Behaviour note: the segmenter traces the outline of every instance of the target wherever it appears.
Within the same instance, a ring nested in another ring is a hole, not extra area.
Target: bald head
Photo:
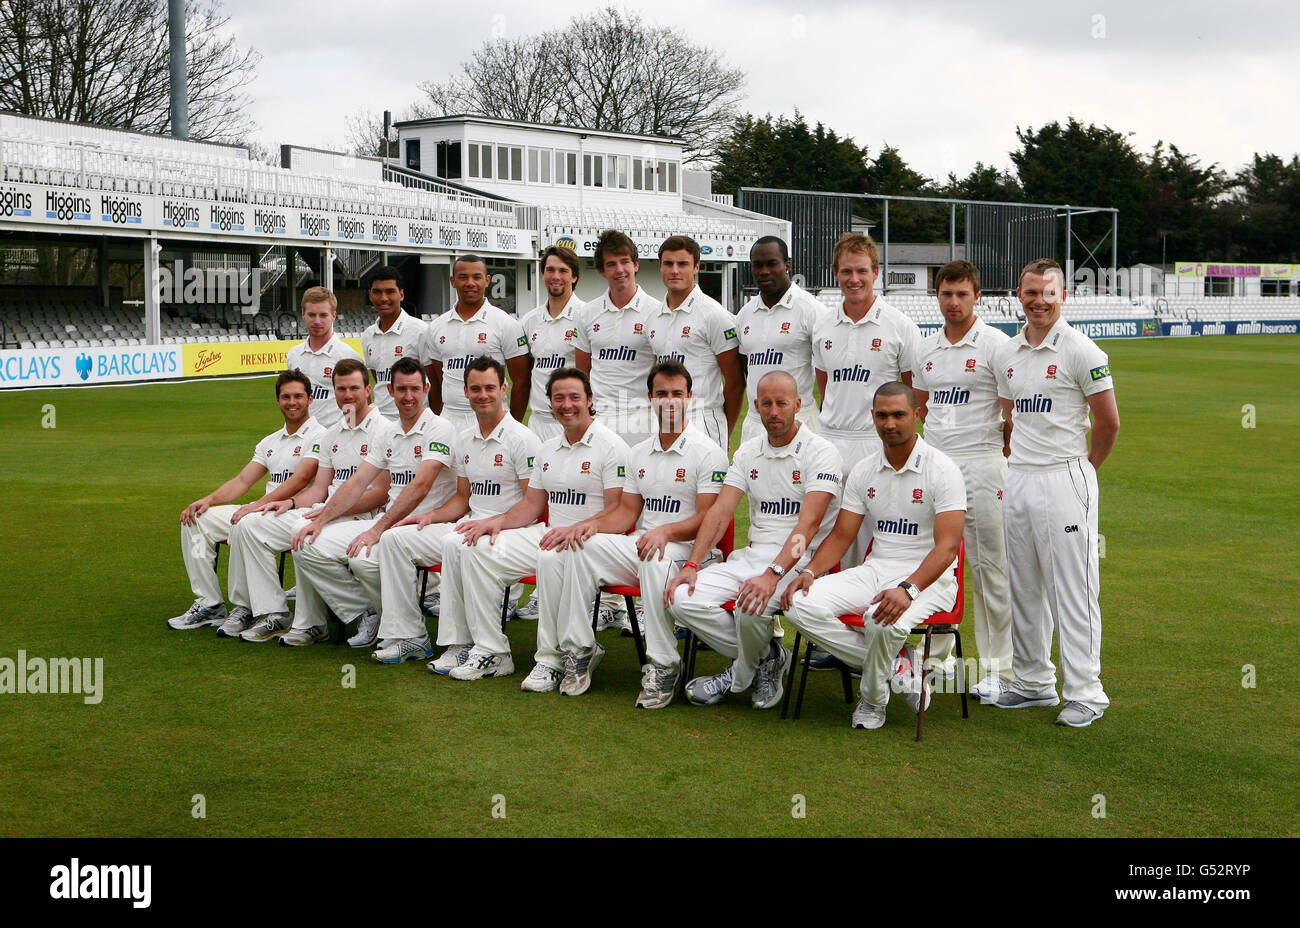
[[[798,386],[794,377],[785,370],[773,370],[765,374],[758,382],[756,393],[760,393],[766,388],[770,390],[781,390],[789,393],[794,396],[798,396]]]

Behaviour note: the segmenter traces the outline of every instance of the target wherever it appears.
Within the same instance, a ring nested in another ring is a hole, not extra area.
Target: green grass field
[[[1116,450],[1102,470],[1103,679],[1114,706],[1089,730],[1052,725],[1057,709],[1005,711],[974,705],[962,721],[956,695],[936,695],[920,745],[911,740],[915,719],[897,697],[881,732],[851,731],[836,674],[814,674],[799,722],[750,709],[745,698],[714,708],[633,709],[640,678],[631,641],[603,633],[608,653],[588,696],[520,694],[519,678],[531,665],[534,624],[510,623],[517,675],[469,684],[430,675],[422,663],[378,666],[362,651],[326,645],[294,650],[168,630],[164,622],[192,601],[179,555],[178,513],[246,462],[255,441],[277,424],[269,379],[11,393],[0,396],[5,540],[0,656],[103,658],[103,702],[87,706],[79,695],[0,694],[0,835],[505,835],[1029,835],[1300,835],[1295,777],[1300,699],[1300,493],[1300,338],[1267,336],[1107,342],[1123,423]],[[1255,407],[1255,429],[1242,428],[1245,404]],[[792,817],[796,795],[806,798],[806,818]],[[703,672],[721,668],[720,657],[704,654]],[[345,664],[355,667],[355,688],[344,688]],[[191,814],[201,794],[207,817]],[[51,403],[56,427],[42,428]]]

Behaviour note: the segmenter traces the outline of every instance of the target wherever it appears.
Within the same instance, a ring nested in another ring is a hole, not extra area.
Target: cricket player
[[[308,453],[326,432],[309,412],[312,402],[312,382],[301,370],[286,370],[276,378],[276,396],[285,426],[259,441],[248,464],[235,476],[210,493],[188,505],[180,514],[182,556],[196,600],[187,612],[168,620],[168,627],[180,630],[223,624],[228,616],[215,568],[216,546],[228,539],[234,524],[266,503],[290,497],[310,485],[317,471],[317,460]],[[229,576],[232,613],[249,614],[247,587],[232,562]],[[257,501],[240,506],[233,505],[263,476],[268,477],[264,495]]]
[[[299,591],[292,630],[279,640],[283,646],[309,645],[328,637],[326,607],[345,623],[361,619],[357,634],[348,643],[354,647],[367,647],[374,641],[373,620],[366,621],[381,604],[379,542],[386,531],[410,515],[431,511],[454,494],[456,482],[451,470],[452,454],[459,438],[452,426],[427,407],[430,382],[415,358],[403,358],[393,364],[390,389],[401,419],[363,451],[357,471],[333,493],[323,509],[297,531],[292,544]],[[431,652],[422,614],[413,622],[396,621],[396,616],[387,616],[376,629],[389,643],[374,654],[383,663],[395,663]],[[340,519],[371,487],[388,487],[384,513],[374,519]],[[407,591],[414,592],[411,570],[405,576]]]
[[[338,424],[341,414],[333,396],[332,375],[334,365],[343,358],[362,360],[360,356],[332,330],[337,317],[337,300],[333,292],[323,287],[311,287],[304,292],[301,301],[302,319],[308,331],[308,339],[288,350],[286,367],[291,370],[302,370],[310,379],[312,386],[313,414],[323,428],[328,429]]]
[[[639,257],[635,243],[622,232],[607,230],[599,236],[595,254],[597,270],[608,283],[608,292],[584,307],[575,338],[575,368],[589,374],[601,420],[630,446],[648,438],[652,430],[649,404],[644,400],[643,384],[656,358],[648,335],[662,305],[638,286]]]
[[[751,405],[757,401],[756,384],[769,371],[784,370],[796,380],[801,404],[798,416],[812,434],[820,431],[819,415],[813,392],[815,380],[812,356],[812,337],[826,311],[816,299],[796,285],[790,277],[791,264],[786,243],[776,236],[764,236],[756,241],[750,252],[751,270],[760,292],[744,304],[736,318],[740,354],[746,358],[748,395],[751,406],[742,425],[741,443],[763,436],[764,422]]]
[[[487,301],[485,295],[490,280],[485,260],[476,254],[458,256],[452,267],[452,283],[459,297],[451,311],[439,315],[428,324],[425,332],[422,356],[432,386],[430,401],[433,410],[453,425],[457,432],[471,429],[478,423],[465,397],[464,380],[466,366],[478,356],[492,356],[506,365],[512,383],[510,407],[513,418],[522,419],[527,409],[530,381],[528,369],[529,351],[519,320]]]
[[[921,341],[912,383],[925,420],[925,443],[947,455],[961,471],[966,490],[965,544],[976,641],[984,671],[972,691],[991,702],[1001,691],[1000,682],[1010,682],[1012,649],[1010,595],[1004,531],[1002,497],[1006,479],[1009,432],[1005,431],[996,380],[996,356],[1010,338],[975,315],[975,306],[980,297],[979,271],[974,264],[960,259],[942,266],[935,275],[936,294],[944,319],[944,328]],[[952,668],[952,636],[939,636],[931,660],[947,674]]]
[[[785,371],[770,371],[757,383],[756,409],[766,433],[739,446],[718,498],[703,520],[688,560],[668,584],[665,596],[671,618],[699,636],[711,648],[733,661],[723,673],[689,680],[684,692],[695,705],[713,705],[754,685],[751,704],[760,710],[777,706],[784,692],[783,676],[792,656],[775,638],[773,617],[783,591],[832,527],[838,510],[842,473],[841,459],[833,446],[798,419],[801,402],[797,380]],[[735,551],[725,563],[701,569],[701,564],[721,538],[742,497],[750,498],[749,546]],[[734,615],[722,610],[723,603],[735,600]]]
[[[552,245],[543,254],[542,280],[547,292],[547,302],[525,315],[520,323],[531,354],[530,410],[527,426],[543,441],[558,435],[562,430],[552,417],[546,385],[551,373],[561,368],[574,366],[576,328],[584,305],[573,292],[579,278],[580,266],[576,255],[571,249]]]
[[[833,271],[844,299],[834,314],[826,313],[813,332],[812,353],[816,379],[821,396],[820,433],[836,447],[844,461],[858,461],[880,443],[871,419],[872,397],[881,384],[898,381],[911,385],[916,347],[922,338],[917,324],[873,292],[879,276],[879,251],[870,236],[847,232],[837,240],[833,252]],[[872,537],[870,523],[866,520],[861,535],[847,550],[842,568],[860,565]]]
[[[675,360],[657,362],[647,379],[647,391],[658,422],[658,434],[632,448],[619,509],[592,525],[597,532],[559,555],[565,569],[558,613],[566,623],[559,648],[576,652],[594,644],[589,608],[602,586],[614,584],[640,586],[644,608],[644,632],[648,663],[642,668],[643,684],[635,706],[648,709],[665,708],[672,700],[681,664],[672,623],[667,617],[663,595],[667,580],[688,558],[702,520],[722,489],[728,465],[727,456],[713,437],[697,427],[686,412],[692,400],[692,377],[686,366]],[[576,683],[566,694],[581,695]]]
[[[1114,447],[1120,423],[1107,355],[1090,339],[1069,325],[1060,312],[1066,297],[1064,273],[1055,261],[1041,258],[1024,267],[1017,292],[1027,324],[997,353],[998,393],[1004,415],[1012,424],[1009,466],[1003,504],[1011,596],[1013,681],[992,703],[1002,709],[1058,705],[1055,668],[1050,659],[1052,630],[1057,632],[1066,704],[1055,721],[1073,727],[1086,727],[1101,716],[1110,704],[1100,682],[1101,615],[1099,606],[1098,497],[1097,471]],[[1093,418],[1089,448],[1089,412]]]
[[[403,282],[400,272],[392,266],[380,266],[365,276],[368,296],[377,314],[377,320],[363,332],[362,341],[365,362],[374,374],[374,404],[383,416],[396,420],[397,414],[392,396],[386,388],[391,379],[391,370],[395,361],[403,357],[420,358],[426,326],[425,322],[405,312],[402,306],[404,295]]]
[[[848,665],[862,668],[860,699],[852,717],[852,728],[877,729],[884,725],[894,660],[912,628],[935,612],[953,608],[958,587],[954,573],[965,516],[965,491],[960,471],[953,462],[916,435],[920,411],[913,389],[896,381],[878,387],[873,399],[873,417],[879,437],[876,448],[856,463],[845,480],[842,505],[834,528],[783,596],[787,618],[806,635]],[[874,523],[873,547],[864,563],[830,576],[823,576],[839,563],[867,517]],[[921,695],[920,678],[912,674],[906,689],[911,710],[920,711]],[[862,633],[839,622],[839,615],[865,614]],[[917,666],[909,645],[904,665]]]
[[[553,373],[547,385],[553,414],[564,433],[542,444],[524,498],[500,515],[460,523],[455,529],[462,536],[462,545],[449,544],[444,551],[444,572],[456,571],[463,588],[464,613],[474,642],[491,642],[505,585],[528,575],[536,576],[540,608],[535,665],[520,687],[527,692],[548,692],[562,686],[584,692],[604,650],[597,642],[579,652],[561,650],[561,635],[570,617],[558,614],[564,576],[560,552],[594,534],[596,522],[618,509],[626,475],[628,446],[616,433],[593,418],[592,389],[586,374],[575,368],[563,368]],[[474,654],[463,666],[473,670],[453,671],[460,679],[473,679],[480,669],[500,676],[513,672],[513,661],[505,639],[495,638],[496,645],[506,650]],[[550,526],[538,522],[545,514]],[[583,608],[589,617],[591,603]]]
[[[690,412],[690,423],[710,436],[725,453],[729,452],[731,435],[744,403],[745,381],[734,318],[719,303],[702,292],[697,283],[701,254],[700,245],[688,236],[676,234],[661,244],[659,254],[661,273],[667,292],[662,308],[652,320],[650,339],[657,361],[676,360],[690,371],[696,386]]]
[[[355,472],[370,445],[385,439],[393,426],[371,403],[367,369],[362,362],[344,358],[334,368],[333,383],[336,401],[343,415],[339,425],[327,432],[309,453],[319,460],[317,472],[310,487],[292,498],[268,503],[258,511],[240,520],[229,535],[231,570],[241,570],[247,579],[253,624],[249,627],[245,618],[242,629],[232,615],[217,634],[257,642],[267,641],[287,633],[290,623],[287,600],[276,575],[275,553],[289,551],[298,529],[318,511],[314,509],[342,486]],[[387,473],[381,486],[371,487],[344,516],[348,518],[371,518],[387,497]]]
[[[476,418],[475,427],[457,434],[453,469],[457,492],[440,506],[418,516],[407,517],[380,539],[379,555],[383,615],[386,628],[421,622],[415,591],[410,584],[412,569],[442,564],[444,592],[439,618],[437,643],[445,648],[442,654],[427,665],[432,672],[446,674],[468,665],[474,673],[457,679],[472,679],[504,673],[504,663],[488,657],[509,653],[509,645],[496,621],[476,623],[472,633],[465,608],[463,570],[443,560],[449,548],[457,547],[461,538],[452,532],[459,519],[483,520],[504,512],[523,499],[541,443],[535,434],[508,414],[502,402],[506,394],[505,367],[495,358],[482,356],[471,361],[466,370],[464,391]]]

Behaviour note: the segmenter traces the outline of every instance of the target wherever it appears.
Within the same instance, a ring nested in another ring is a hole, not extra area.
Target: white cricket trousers
[[[741,443],[766,434],[762,421],[754,409],[752,400],[750,399],[747,413],[742,422]],[[796,415],[796,419],[808,427],[815,434],[821,434],[820,417],[820,411],[815,403],[803,406]]]
[[[259,512],[246,516],[233,526],[229,538],[231,572],[239,571],[248,592],[248,607],[254,616],[289,612],[288,602],[278,576],[278,554],[289,550],[294,536],[308,522],[305,518],[306,509],[296,509],[278,514]]]
[[[1007,471],[1006,459],[1000,451],[950,456],[962,473],[966,487],[967,505],[963,534],[969,575],[968,598],[973,604],[973,625],[982,674],[997,674],[1010,682],[1012,671],[1012,642],[1010,594],[1002,500]],[[953,636],[944,635],[935,639],[930,661],[943,663],[946,672],[956,662],[950,657],[955,642]]]
[[[862,614],[879,592],[897,585],[913,573],[918,565],[916,560],[887,560],[869,557],[863,565],[816,579],[810,589],[795,594],[786,617],[805,635],[848,665],[862,667],[860,694],[868,703],[882,707],[888,703],[894,659],[914,627],[935,612],[951,609],[956,599],[957,585],[952,569],[946,570],[940,578],[921,592],[913,603],[893,625],[879,625],[868,616],[860,630],[839,622],[839,615]]]
[[[232,527],[230,519],[239,507],[233,504],[209,507],[192,525],[181,524],[181,543],[183,560],[193,593],[206,609],[224,605],[225,601],[221,591],[215,565],[217,545],[228,540]],[[232,603],[247,606],[247,592],[242,590],[242,602],[236,599],[234,585],[236,572],[233,560],[229,564],[228,574]]]
[[[727,421],[724,408],[718,407],[692,406],[688,413],[688,423],[701,429],[711,438],[715,441],[724,452],[729,452],[730,435],[727,429]]]
[[[437,644],[465,644],[470,640],[462,625],[457,629],[455,611],[449,612],[447,590],[448,568],[444,561],[446,549],[458,543],[459,536],[454,534],[455,523],[441,522],[424,526],[408,525],[392,528],[383,533],[369,560],[377,562],[376,582],[368,591],[381,616],[379,635],[384,638],[418,638],[427,634],[427,626],[419,601],[419,585],[415,569],[443,564]],[[352,569],[367,574],[367,569],[357,557],[348,561]],[[457,630],[461,637],[451,637]]]
[[[651,662],[662,667],[678,667],[680,663],[675,635],[663,601],[663,594],[668,578],[676,573],[690,554],[692,544],[688,542],[671,542],[665,548],[662,559],[640,560],[635,543],[642,533],[629,535],[598,534],[585,541],[582,548],[564,551],[559,558],[563,569],[563,578],[557,611],[563,624],[560,647],[562,651],[588,649],[595,643],[592,621],[593,604],[600,587],[612,585],[639,586],[641,590],[640,602],[644,613],[646,654]]]
[[[1110,705],[1100,681],[1101,615],[1099,604],[1098,487],[1095,470],[1086,458],[1076,458],[1065,463],[1046,467],[1010,466],[1004,497],[1004,519],[1011,597],[1014,691],[1029,697],[1056,695],[1056,673],[1050,658],[1053,626],[1058,637],[1065,700],[1080,702],[1099,713]]]
[[[820,434],[840,453],[842,464],[842,486],[853,466],[881,445],[881,440],[873,427],[869,432],[832,429],[823,427]],[[850,545],[840,563],[842,571],[862,564],[874,534],[874,524],[871,518],[864,517],[857,536]]]
[[[732,660],[733,677],[732,692],[739,693],[750,687],[758,665],[769,656],[770,643],[773,638],[774,615],[778,611],[784,590],[810,558],[807,554],[782,578],[762,615],[747,613],[737,607],[733,614],[722,609],[722,604],[734,600],[743,582],[759,575],[778,557],[782,546],[772,544],[736,549],[725,562],[703,568],[698,572],[694,592],[688,595],[685,584],[676,588],[669,617],[698,635],[709,647]]]
[[[373,574],[370,579],[374,587],[378,589],[378,561],[372,557],[355,559],[366,564],[365,568],[351,569],[347,548],[358,535],[373,527],[376,520],[356,520],[344,522],[330,522],[312,543],[293,553],[298,590],[294,614],[293,629],[304,629],[326,625],[329,610],[345,624],[356,620],[372,608],[366,587],[361,581],[362,572],[367,571]]]
[[[528,419],[527,425],[542,443],[563,433],[563,429],[549,411],[544,413],[533,410]]]

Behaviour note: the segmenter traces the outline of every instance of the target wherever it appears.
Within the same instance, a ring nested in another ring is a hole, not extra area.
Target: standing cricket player
[[[288,350],[286,366],[289,370],[300,370],[308,376],[312,385],[313,415],[324,429],[333,428],[338,422],[341,414],[333,396],[332,381],[333,366],[345,357],[361,360],[360,356],[332,330],[337,317],[337,300],[333,292],[323,287],[311,287],[304,292],[301,301],[302,319],[309,333],[306,341]]]
[[[485,295],[490,280],[484,258],[469,254],[457,257],[452,268],[452,283],[459,298],[453,309],[438,316],[429,323],[425,332],[422,353],[431,385],[430,401],[432,409],[453,425],[456,432],[472,429],[477,422],[464,394],[465,367],[478,356],[489,356],[501,361],[509,371],[512,384],[510,408],[515,419],[522,419],[527,409],[529,389],[527,341],[518,320],[486,300]]]
[[[952,461],[916,436],[920,410],[913,390],[897,380],[879,387],[873,398],[873,416],[879,438],[875,448],[855,464],[845,481],[843,499],[835,528],[784,595],[787,618],[801,631],[846,664],[862,668],[860,700],[852,718],[852,728],[877,729],[884,725],[894,660],[912,628],[935,612],[953,608],[958,586],[954,575],[965,514],[965,492],[960,472]],[[824,577],[842,558],[866,518],[874,523],[873,550],[861,565]],[[906,681],[909,705],[914,713],[921,707],[921,680],[914,674]],[[839,615],[864,614],[863,634],[839,622]],[[909,645],[906,660],[913,668],[917,664]]]
[[[405,312],[402,306],[404,295],[403,282],[400,272],[392,266],[380,266],[366,275],[368,297],[377,314],[377,320],[363,332],[362,341],[365,362],[374,374],[374,404],[383,416],[396,420],[398,415],[391,395],[387,389],[393,364],[402,357],[420,359],[426,323]]]
[[[668,585],[665,595],[671,617],[733,663],[722,673],[693,679],[686,684],[686,696],[695,705],[713,705],[755,684],[751,702],[755,709],[775,707],[784,692],[783,676],[792,656],[774,636],[773,619],[783,591],[831,528],[837,515],[842,475],[841,459],[833,447],[797,419],[801,404],[798,385],[789,372],[775,371],[765,374],[757,386],[756,408],[766,433],[742,444],[736,453],[717,501],[703,520],[689,558]],[[750,507],[749,547],[734,551],[725,563],[702,568],[701,564],[718,544],[740,501],[748,496]],[[722,609],[724,603],[735,600],[734,615]]]
[[[812,337],[826,311],[818,301],[792,281],[788,246],[776,236],[763,236],[750,249],[750,268],[760,292],[744,304],[736,318],[740,352],[746,359],[749,408],[742,426],[741,443],[763,436],[765,423],[753,404],[757,401],[756,383],[768,372],[784,370],[796,380],[800,402],[798,417],[811,433],[819,432],[819,415],[813,392],[815,382],[812,355]]]
[[[543,441],[558,435],[561,429],[552,416],[546,384],[554,370],[574,366],[576,328],[584,305],[573,292],[579,278],[580,264],[573,250],[560,246],[549,246],[543,254],[542,280],[547,294],[546,303],[529,312],[520,322],[531,356],[531,385],[529,397],[530,409],[527,426]]]
[[[1021,272],[1018,294],[1026,319],[1025,328],[999,351],[997,363],[998,393],[1005,417],[1012,422],[1009,469],[1004,496],[1004,520],[1011,592],[1013,680],[992,704],[1004,709],[1058,705],[1055,668],[1050,659],[1053,626],[1057,630],[1066,703],[1056,723],[1085,728],[1102,715],[1110,703],[1100,683],[1101,616],[1099,602],[1098,499],[1097,471],[1114,447],[1120,423],[1107,356],[1093,341],[1069,325],[1060,313],[1066,296],[1064,274],[1055,260],[1039,258]],[[1089,412],[1093,416],[1089,448]]]
[[[653,318],[650,339],[657,361],[677,360],[690,371],[695,387],[690,412],[690,424],[709,435],[725,453],[729,451],[730,437],[744,401],[745,381],[734,318],[718,303],[700,289],[697,282],[701,256],[700,245],[689,236],[677,235],[664,240],[659,249],[660,270],[667,293],[658,315]]]
[[[1004,533],[1002,496],[1005,484],[1010,433],[1005,429],[998,397],[996,370],[997,354],[1010,339],[975,315],[975,306],[980,297],[979,271],[974,264],[960,259],[942,266],[935,275],[936,295],[945,320],[943,329],[922,340],[912,384],[925,418],[926,444],[946,454],[961,470],[966,490],[965,544],[976,641],[983,672],[972,692],[990,702],[1001,692],[1000,682],[1010,682],[1012,649],[1010,595]],[[946,675],[951,671],[953,636],[940,636],[931,659]]]

